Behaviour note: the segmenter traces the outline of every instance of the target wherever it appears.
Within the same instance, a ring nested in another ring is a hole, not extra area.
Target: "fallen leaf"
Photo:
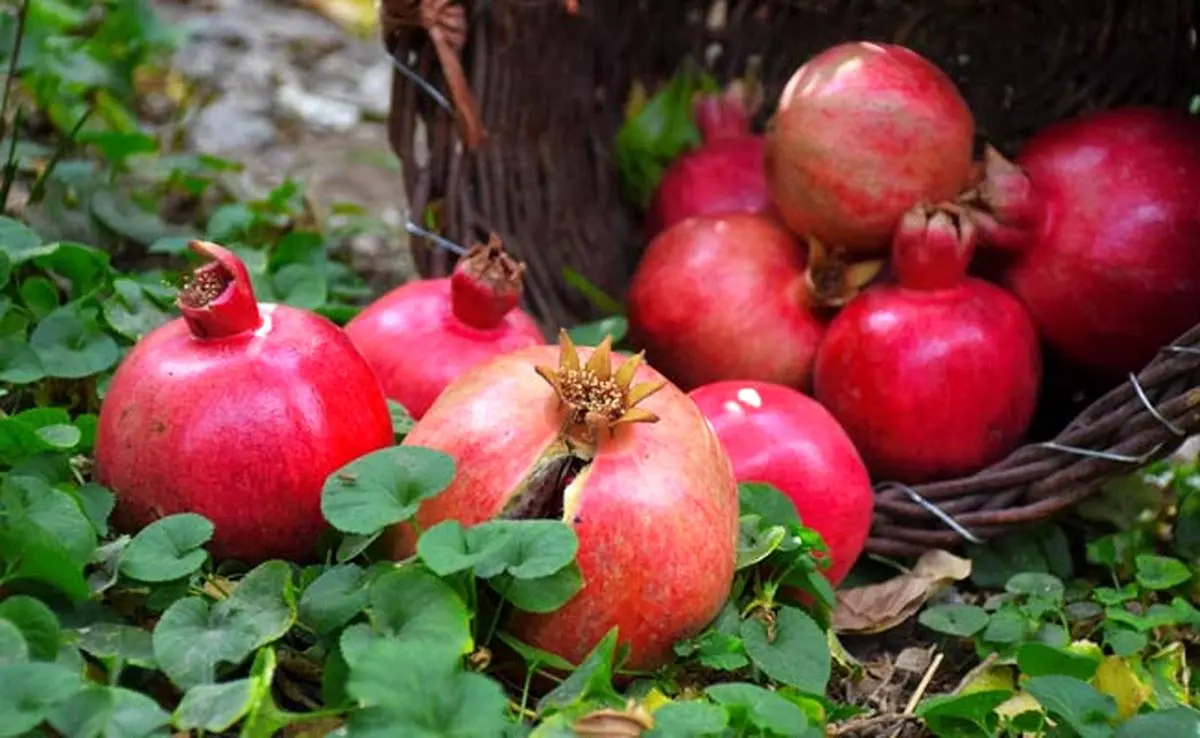
[[[1149,699],[1152,693],[1151,687],[1141,681],[1125,659],[1111,654],[1102,661],[1093,677],[1093,685],[1100,691],[1111,696],[1116,702],[1118,714],[1121,720],[1128,720]]]
[[[375,0],[303,0],[303,4],[350,32],[360,36],[367,36],[376,31],[379,18]]]
[[[1037,700],[1027,693],[1021,692],[1016,694],[995,708],[994,712],[999,715],[1011,719],[1021,714],[1028,712],[1044,712],[1043,708]]]
[[[839,591],[833,617],[833,628],[838,633],[873,634],[889,630],[913,616],[929,598],[949,584],[966,579],[971,574],[971,561],[942,550],[931,550],[922,555],[912,570],[885,582]]]

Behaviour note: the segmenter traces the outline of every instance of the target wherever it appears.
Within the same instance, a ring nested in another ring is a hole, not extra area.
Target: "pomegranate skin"
[[[594,460],[578,474],[565,493],[563,519],[573,527],[579,539],[578,561],[585,587],[558,611],[545,614],[518,613],[508,627],[518,638],[578,664],[613,625],[618,627],[621,642],[631,646],[629,668],[653,668],[672,660],[673,643],[702,629],[720,610],[730,593],[735,563],[738,520],[738,494],[729,458],[696,406],[680,390],[669,383],[638,406],[659,415],[658,422],[623,425],[597,435]],[[518,350],[475,367],[454,381],[415,425],[403,443],[440,450],[454,458],[459,472],[447,490],[422,504],[415,518],[422,530],[449,518],[470,526],[496,517],[533,469],[538,459],[558,440],[564,417],[555,392],[533,369],[537,365],[558,366],[558,348],[541,346]],[[412,530],[402,524],[396,528],[394,556],[403,558],[413,550]],[[642,364],[635,373],[635,382],[662,381],[662,374]],[[580,358],[585,361],[593,350],[579,347]]]
[[[767,381],[795,387],[806,386],[825,322],[809,308],[809,290],[805,274],[806,258],[790,233],[773,219],[760,215],[735,213],[688,218],[665,230],[648,246],[635,273],[626,299],[631,338],[646,349],[649,362],[685,391],[719,380],[738,379]]]
[[[282,305],[259,304],[260,323],[254,330],[215,331],[211,338],[196,338],[184,317],[175,319],[142,338],[124,359],[113,377],[99,415],[95,452],[97,481],[116,495],[114,521],[123,531],[134,532],[163,516],[191,511],[209,518],[216,529],[208,550],[216,560],[234,558],[253,564],[272,558],[306,562],[315,556],[317,539],[326,527],[320,509],[320,494],[327,476],[355,458],[392,444],[394,438],[383,392],[370,369],[336,325],[316,314]],[[186,314],[200,323],[212,316]]]
[[[1200,320],[1200,119],[1180,111],[1130,107],[1063,121],[1043,129],[1027,143],[1015,163],[1025,172],[1032,187],[1028,203],[1012,203],[1010,207],[1032,210],[1024,241],[1000,281],[1028,306],[1046,343],[1074,363],[1111,379],[1143,369],[1162,348]]]
[[[898,218],[919,201],[938,201],[955,197],[971,177],[974,128],[972,113],[951,79],[934,64],[905,46],[873,42],[846,42],[826,49],[798,68],[786,85],[766,133],[765,173],[775,207],[793,233],[816,237],[831,247],[859,254],[886,251]]]
[[[691,216],[735,212],[758,213],[771,212],[772,205],[767,187],[764,168],[765,142],[762,137],[748,134],[743,137],[712,140],[699,149],[680,156],[665,171],[647,219],[646,236],[651,239],[666,228]]]
[[[982,280],[967,277],[957,286],[941,290],[914,290],[891,284],[870,288],[850,302],[833,320],[817,355],[814,372],[814,396],[845,428],[876,480],[919,483],[973,473],[998,460],[1018,444],[1033,417],[1041,374],[1041,361],[1035,327],[1025,308],[1006,291]]]
[[[861,554],[869,533],[874,507],[874,495],[867,469],[848,435],[831,414],[815,400],[791,388],[765,382],[727,381],[702,386],[688,393],[710,423],[731,458],[738,482],[768,482],[792,500],[803,524],[819,532],[829,547],[830,564],[824,575],[835,588],[843,580]]]
[[[376,373],[387,396],[403,405],[414,418],[420,418],[444,388],[465,370],[491,358],[519,348],[546,343],[541,330],[529,315],[519,310],[509,311],[495,328],[477,328],[455,317],[449,298],[451,278],[414,280],[389,292],[371,304],[344,327],[345,332]]]

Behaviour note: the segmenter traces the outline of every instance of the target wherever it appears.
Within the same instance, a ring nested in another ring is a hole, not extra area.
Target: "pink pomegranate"
[[[847,434],[828,411],[811,398],[791,388],[766,382],[724,381],[701,386],[689,393],[709,422],[731,458],[737,482],[762,482],[772,484],[791,499],[803,524],[819,532],[829,548],[831,562],[824,574],[834,587],[843,580],[863,550],[872,521],[874,495],[866,467]]]
[[[695,118],[703,139],[702,146],[679,157],[665,170],[646,217],[646,238],[651,239],[663,230],[688,217],[729,212],[764,213],[772,208],[764,171],[764,138],[751,132],[751,121],[762,103],[761,85],[735,81],[723,94],[709,94],[698,97],[694,106]]]
[[[881,262],[865,262],[848,266],[822,255],[819,243],[812,241],[810,253],[823,266],[809,270],[805,255],[790,232],[769,216],[740,213],[729,213],[688,218],[663,231],[647,248],[635,273],[626,299],[631,338],[646,349],[650,362],[684,390],[724,379],[759,380],[806,388],[813,359],[831,309],[845,301],[878,272]]]
[[[848,42],[832,46],[800,66],[787,83],[766,134],[765,172],[775,207],[786,224],[797,234],[816,236],[836,252],[870,253],[886,251],[900,216],[921,201],[938,201],[956,196],[971,176],[974,124],[972,113],[951,79],[933,63],[904,46],[872,42]]]
[[[653,668],[671,660],[673,643],[700,630],[719,612],[730,592],[734,572],[738,523],[738,494],[729,458],[693,402],[635,355],[614,368],[609,338],[594,349],[577,349],[564,331],[558,347],[531,347],[497,357],[464,373],[443,392],[405,439],[406,444],[439,450],[454,458],[458,471],[453,483],[438,496],[423,503],[415,518],[422,530],[449,518],[470,526],[500,516],[560,518],[573,526],[579,540],[577,561],[584,580],[584,588],[560,609],[548,614],[519,613],[510,628],[525,641],[579,664],[612,626],[631,648],[629,669]],[[395,553],[399,558],[413,551],[413,531],[404,523],[397,528]],[[565,462],[573,474],[546,474]]]
[[[327,476],[350,461],[395,442],[384,395],[370,368],[335,324],[311,312],[283,305],[257,304],[244,263],[217,244],[192,241],[191,250],[212,260],[197,269],[177,300],[182,316],[147,334],[122,361],[113,378],[99,416],[95,450],[96,478],[116,496],[115,520],[121,529],[133,532],[163,516],[187,512],[202,514],[215,525],[210,551],[215,559],[236,558],[253,564],[273,557],[302,562],[315,556],[317,539],[324,527],[319,498]]]
[[[845,429],[876,478],[915,483],[974,473],[1003,457],[1019,443],[1032,420],[1042,371],[1037,332],[1027,311],[1013,296],[993,284],[965,275],[977,234],[959,210],[918,207],[905,216],[898,230],[892,259],[898,283],[873,286],[851,301],[832,321],[817,355],[814,372],[814,395]]]
[[[376,300],[345,326],[346,333],[380,379],[387,396],[403,405],[414,418],[420,418],[440,392],[462,372],[490,358],[524,347],[545,344],[544,336],[533,318],[517,307],[522,293],[525,266],[508,256],[500,239],[493,234],[487,245],[477,245],[459,261],[450,277],[410,281]]]
[[[987,151],[986,179],[979,191],[987,211],[971,213],[988,243],[1013,251],[1001,280],[1028,307],[1044,340],[1061,355],[1096,374],[1113,378],[1142,369],[1158,351],[1200,320],[1200,118],[1175,110],[1129,107],[1083,116],[1048,126],[1028,141],[1013,164],[992,148]]]

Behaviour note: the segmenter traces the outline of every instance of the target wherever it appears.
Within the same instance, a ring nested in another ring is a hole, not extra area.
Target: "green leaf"
[[[82,564],[74,561],[65,545],[41,527],[23,524],[21,517],[0,526],[0,560],[7,562],[10,567],[7,574],[8,581],[29,580],[39,581],[56,588],[75,601],[85,600],[89,593],[82,571]]]
[[[164,582],[176,580],[195,572],[204,564],[208,555],[201,547],[211,539],[214,531],[212,523],[202,516],[194,513],[182,513],[165,517],[155,521],[137,533],[126,549],[120,565],[121,572],[131,578],[146,582]]]
[[[0,602],[0,619],[13,624],[20,632],[28,649],[29,656],[34,660],[53,661],[57,655],[60,643],[60,629],[57,617],[48,607],[39,600],[25,595],[13,595]]]
[[[153,645],[151,632],[139,627],[117,623],[98,622],[76,629],[77,644],[80,649],[99,659],[119,658],[130,664],[149,669],[155,668]]]
[[[413,446],[396,446],[375,451],[348,464],[329,476],[323,487],[321,505],[324,516],[332,526],[344,532],[365,535],[412,517],[423,500],[434,497],[447,487],[454,478],[455,470],[453,459],[442,452]]]
[[[217,605],[215,610],[238,613],[247,618],[256,635],[255,647],[277,640],[287,633],[295,622],[297,612],[291,567],[283,561],[274,560],[265,562],[249,572],[239,580],[230,597]]]
[[[36,352],[48,376],[75,379],[86,377],[103,371],[115,365],[120,357],[120,350],[114,339],[100,327],[95,318],[93,309],[84,310],[72,303],[55,310],[39,322],[30,337],[30,345]]]
[[[614,626],[596,645],[582,663],[560,683],[543,697],[539,704],[542,710],[549,708],[566,708],[572,705],[589,701],[595,701],[616,706],[623,703],[621,696],[613,687],[612,678],[618,642],[618,629]]]
[[[988,625],[989,615],[981,608],[969,605],[955,603],[935,606],[922,611],[918,617],[918,622],[930,630],[954,636],[969,637],[978,633]]]
[[[786,529],[781,526],[763,527],[759,515],[744,515],[740,517],[737,547],[737,570],[748,568],[762,561],[781,546],[787,535]]]
[[[769,626],[757,618],[748,618],[741,623],[740,632],[747,654],[759,669],[772,679],[812,694],[824,694],[831,675],[832,661],[826,634],[814,620],[800,609],[784,606],[775,614],[774,623]]]
[[[29,650],[21,631],[16,625],[7,620],[0,620],[0,665],[25,662],[30,660]]]
[[[448,738],[452,736],[500,736],[506,734],[508,698],[500,684],[480,674],[462,671],[457,663],[428,658],[427,650],[417,641],[387,641],[378,644],[352,664],[346,691],[364,707],[349,714],[349,734],[357,737],[390,738],[397,736],[412,738]]]
[[[518,608],[527,612],[546,613],[559,609],[577,594],[583,588],[583,578],[577,566],[569,565],[547,576],[530,579],[519,579],[507,574],[499,575],[491,580],[492,586],[507,600]]]
[[[1168,709],[1136,715],[1119,727],[1113,738],[1200,738],[1200,712],[1187,706]]]
[[[222,663],[239,664],[259,645],[259,628],[249,615],[235,608],[212,607],[208,601],[199,597],[188,597],[176,601],[163,613],[155,628],[152,638],[155,659],[162,671],[181,689],[215,681],[217,666]]]
[[[108,520],[115,506],[115,497],[109,490],[95,483],[87,483],[78,488],[80,506],[99,536],[103,536],[108,534]]]
[[[752,515],[758,516],[762,527],[779,526],[785,528],[802,525],[794,504],[789,497],[773,485],[766,483],[750,482],[738,484],[739,500],[739,512],[741,516]]]
[[[564,281],[574,289],[582,294],[594,307],[608,314],[616,316],[622,314],[623,308],[619,302],[570,266],[563,266],[561,271]]]
[[[50,713],[48,721],[60,734],[74,738],[142,738],[166,735],[162,730],[169,722],[170,717],[150,696],[124,688],[93,685],[78,692],[68,700],[56,706]]]
[[[250,710],[254,696],[251,680],[247,678],[219,684],[197,684],[188,689],[174,712],[173,721],[176,727],[181,730],[199,730],[217,732],[228,730]]]
[[[1141,554],[1135,557],[1136,580],[1143,587],[1153,590],[1164,590],[1179,586],[1188,582],[1192,579],[1192,573],[1188,566],[1179,560],[1173,558],[1148,554]]]
[[[1017,652],[1017,662],[1020,669],[1025,675],[1032,677],[1048,675],[1063,675],[1086,681],[1092,678],[1101,663],[1100,657],[1053,647],[1041,642],[1030,642],[1021,645]]]
[[[613,315],[593,322],[577,325],[569,329],[568,333],[576,345],[589,346],[596,346],[603,341],[606,336],[611,336],[613,344],[619,343],[626,335],[628,331],[628,321],[623,315]]]
[[[0,736],[20,736],[32,730],[46,719],[47,714],[58,704],[68,699],[83,687],[83,680],[79,673],[56,663],[38,662],[0,664],[0,684],[5,685],[0,691]]]
[[[32,276],[22,282],[19,291],[23,302],[36,319],[40,319],[59,306],[58,291],[53,282],[42,276]]]
[[[578,539],[573,529],[559,520],[492,520],[474,526],[464,531],[457,521],[449,520],[435,525],[423,534],[418,542],[418,555],[430,569],[442,577],[473,567],[477,576],[485,579],[504,574],[520,579],[535,579],[550,576],[574,561],[578,548]]]
[[[716,702],[724,706],[732,719],[731,723],[758,727],[785,736],[801,736],[808,726],[807,716],[799,706],[776,693],[750,683],[733,682],[707,686],[705,693]]]
[[[470,626],[470,615],[464,602],[448,584],[424,571],[412,567],[392,571],[378,578],[371,586],[369,592],[370,616],[377,632],[392,640],[422,644],[427,652],[449,652],[455,657],[470,653],[474,646]],[[342,636],[342,653],[353,668],[364,651],[368,651],[381,639],[371,636],[367,626],[351,626]]]
[[[988,541],[986,545],[969,546],[966,552],[973,563],[971,580],[980,589],[1001,589],[1016,574],[1033,572],[1050,573],[1062,579],[1069,578],[1073,572],[1072,557],[1067,539],[1061,529],[1053,525],[1041,525]]]
[[[39,255],[52,252],[55,248],[43,246],[42,239],[33,231],[17,220],[8,217],[0,216],[0,250],[4,251],[12,265],[17,265]]]
[[[129,340],[136,341],[170,320],[174,316],[162,308],[146,294],[145,287],[132,279],[117,278],[113,283],[113,294],[102,302],[104,320],[111,328]]]
[[[654,727],[646,734],[646,738],[695,738],[699,736],[721,735],[728,725],[728,715],[722,707],[705,702],[694,700],[674,701],[662,706],[653,713]]]
[[[95,531],[73,496],[35,477],[10,475],[4,479],[0,500],[7,515],[7,524],[15,527],[34,528],[43,531],[63,549],[70,561],[81,567],[88,562],[98,542]]]
[[[368,585],[370,580],[365,569],[353,564],[343,564],[326,570],[304,590],[299,603],[299,616],[301,620],[312,626],[318,634],[325,635],[335,632],[361,612],[368,602]]]
[[[39,267],[66,279],[70,284],[69,294],[75,298],[90,294],[106,285],[112,273],[107,252],[78,243],[60,242],[54,252],[36,259],[35,264]]]
[[[45,373],[37,354],[27,342],[18,337],[5,337],[0,339],[0,382],[14,385],[27,384],[38,381],[44,377]]]
[[[389,398],[387,400],[394,435],[399,439],[407,435],[411,430],[415,422],[408,410],[400,403]]]
[[[924,720],[932,732],[938,736],[954,736],[958,738],[991,738],[997,735],[999,718],[994,710],[1013,695],[1012,690],[988,690],[955,695],[937,695],[924,700],[915,710],[916,716]]]
[[[1005,590],[1011,594],[1022,595],[1047,599],[1061,604],[1065,595],[1065,588],[1063,583],[1059,578],[1049,574],[1029,572],[1023,572],[1015,575],[1009,579],[1005,586]]]
[[[1068,676],[1049,675],[1034,677],[1025,682],[1025,690],[1036,699],[1056,721],[1066,724],[1082,738],[1108,738],[1112,733],[1110,723],[1116,718],[1116,704],[1112,697],[1100,692],[1086,682]]]

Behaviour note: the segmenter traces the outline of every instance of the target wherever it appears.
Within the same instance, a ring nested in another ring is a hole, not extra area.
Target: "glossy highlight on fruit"
[[[775,486],[792,501],[803,524],[819,532],[829,548],[830,566],[823,572],[832,585],[838,586],[863,551],[870,528],[874,506],[874,495],[866,466],[847,434],[828,411],[811,398],[791,388],[766,382],[724,381],[698,387],[688,394],[707,418],[731,458],[738,483],[761,482]]]
[[[904,213],[921,201],[934,202],[954,197],[968,184],[972,167],[974,125],[973,114],[951,79],[936,65],[910,49],[894,44],[858,41],[839,44],[824,50],[799,67],[786,84],[766,133],[765,173],[777,213],[794,233],[819,238],[831,250],[864,253],[887,252],[895,226]]]
[[[137,343],[116,370],[99,415],[95,451],[97,481],[116,495],[115,521],[122,530],[133,532],[164,516],[190,511],[213,521],[215,533],[209,548],[215,559],[235,558],[253,564],[273,557],[302,562],[314,558],[318,537],[325,528],[320,508],[320,494],[327,476],[350,461],[394,442],[387,404],[375,375],[336,325],[315,313],[283,305],[257,303],[244,264],[233,253],[216,244],[194,241],[189,248],[211,260],[197,269],[177,300],[182,316],[159,327]]]
[[[583,589],[558,610],[547,614],[518,613],[510,628],[518,638],[578,664],[612,627],[618,626],[620,640],[631,647],[630,668],[653,668],[671,660],[674,642],[699,631],[720,611],[731,589],[735,563],[738,516],[737,488],[728,456],[692,400],[637,356],[614,358],[609,337],[594,349],[576,347],[563,331],[559,347],[539,346],[511,352],[471,369],[449,385],[403,442],[444,452],[454,459],[458,474],[447,490],[422,504],[415,518],[422,531],[448,518],[469,526],[497,517],[560,518],[572,526],[579,539],[577,562],[584,581]],[[413,530],[404,523],[394,531],[395,556],[408,556],[416,543]]]
[[[414,418],[420,418],[440,392],[459,375],[478,363],[519,348],[545,344],[544,336],[534,319],[518,307],[523,288],[525,266],[508,256],[499,237],[493,234],[487,244],[476,245],[459,261],[450,277],[414,280],[392,290],[367,307],[344,327],[347,335],[378,376],[388,397],[402,404]]]
[[[971,474],[1002,458],[1020,443],[1033,418],[1041,375],[1040,345],[1032,319],[1020,301],[998,286],[964,274],[978,234],[959,209],[919,206],[905,216],[897,233],[893,261],[898,282],[878,285],[861,293],[835,317],[818,352],[814,372],[814,397],[831,412],[854,442],[876,481],[919,483]]]

